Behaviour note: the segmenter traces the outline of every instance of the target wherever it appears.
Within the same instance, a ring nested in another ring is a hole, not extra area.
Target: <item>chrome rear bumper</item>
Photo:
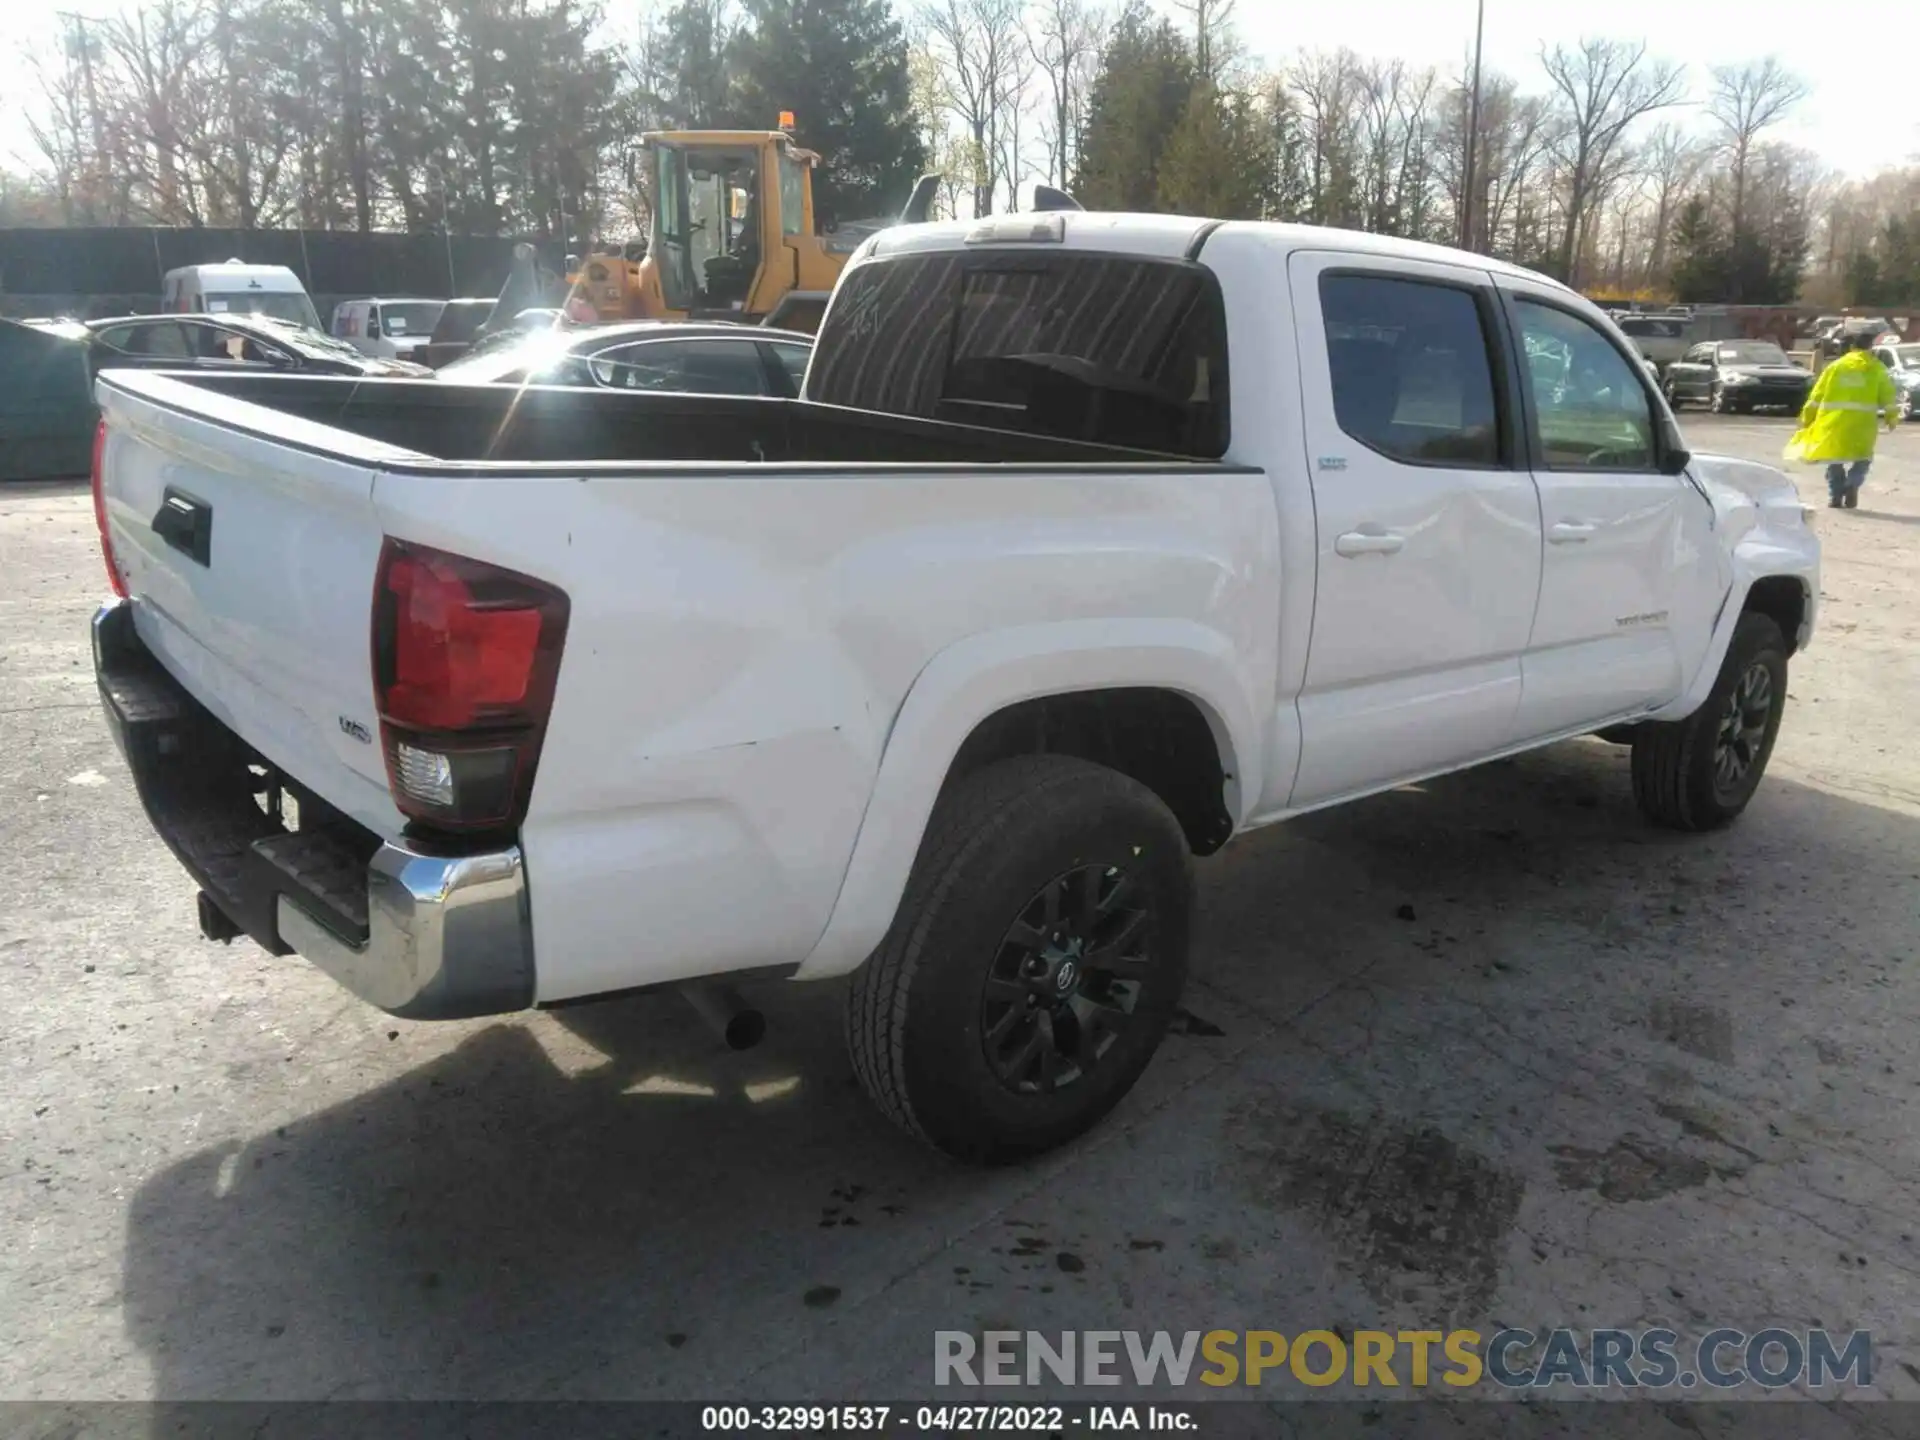
[[[302,827],[293,831],[257,802],[263,781],[249,767],[274,769],[182,688],[145,647],[134,628],[132,604],[119,599],[104,606],[93,620],[93,650],[103,709],[152,825],[204,892],[203,928],[216,939],[244,933],[275,955],[298,952],[357,996],[395,1015],[412,1019],[463,1018],[522,1010],[534,1002],[535,968],[525,868],[520,849],[513,845],[472,853],[440,853],[408,840],[387,841],[318,803],[302,805]],[[227,924],[209,928],[207,905]],[[297,787],[297,776],[276,778]]]

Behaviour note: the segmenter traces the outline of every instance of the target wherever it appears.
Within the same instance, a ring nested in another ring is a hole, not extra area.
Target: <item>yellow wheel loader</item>
[[[901,215],[843,225],[828,235],[819,231],[813,203],[812,173],[820,158],[781,130],[648,132],[641,141],[652,220],[648,241],[587,255],[568,278],[576,308],[581,300],[602,321],[641,319],[737,320],[811,332],[817,328],[833,286],[852,251],[870,234],[889,225],[926,219],[938,177],[923,177]]]

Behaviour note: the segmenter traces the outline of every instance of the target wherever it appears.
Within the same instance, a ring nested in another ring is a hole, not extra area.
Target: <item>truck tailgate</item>
[[[104,376],[98,389],[106,432],[100,464],[104,518],[141,639],[177,681],[256,751],[333,805],[383,837],[398,835],[403,821],[391,803],[378,736],[370,658],[370,615],[382,534],[371,500],[374,466],[384,459],[424,457],[322,428],[160,375],[121,371]],[[342,439],[365,448],[365,453],[340,453]]]

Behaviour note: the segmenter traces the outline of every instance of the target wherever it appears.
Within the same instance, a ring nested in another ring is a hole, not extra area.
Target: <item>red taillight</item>
[[[105,564],[111,588],[116,596],[125,598],[128,593],[114,554],[106,511],[104,492],[103,459],[107,433],[106,423],[103,418],[97,425],[92,449],[91,470],[91,486],[94,511]]]
[[[567,596],[549,585],[483,562],[389,539],[383,548],[374,595],[373,652],[376,693],[391,791],[398,809],[426,825],[461,830],[512,828],[524,814],[552,700],[568,615]]]

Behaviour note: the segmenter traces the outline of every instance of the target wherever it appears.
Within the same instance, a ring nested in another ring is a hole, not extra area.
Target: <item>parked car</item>
[[[448,301],[415,298],[395,299],[370,298],[340,302],[333,311],[331,333],[359,352],[375,357],[420,360],[419,352],[426,347]]]
[[[548,329],[527,336],[505,337],[445,366],[435,373],[446,382],[570,385],[620,389],[798,397],[811,350],[812,336],[742,324],[634,322],[619,325]]]
[[[436,369],[467,353],[477,332],[487,321],[496,306],[496,299],[491,297],[466,297],[445,301],[425,347],[410,358]]]
[[[44,320],[24,321],[0,320],[0,481],[79,477],[87,473],[93,436],[98,417],[91,395],[91,376],[87,366],[87,330],[77,322]]]
[[[1920,409],[1920,343],[1901,343],[1885,342],[1876,346],[1874,352],[1892,376],[1899,394],[1899,416],[1902,421],[1911,420]]]
[[[90,321],[0,321],[0,479],[85,475],[99,414],[93,395],[95,377],[105,369],[180,369],[240,373],[286,372],[331,375],[392,376],[430,374],[422,366],[365,356],[315,330],[263,316],[185,314],[120,317]]]
[[[1633,794],[1655,823],[1696,832],[1730,823],[1756,793],[1785,710],[1789,660],[1814,631],[1820,551],[1790,480],[1768,465],[1692,453],[1623,337],[1571,289],[1488,257],[1310,227],[1052,211],[885,230],[854,252],[827,308],[800,399],[304,377],[105,375],[96,505],[114,598],[93,622],[100,693],[148,817],[198,886],[202,932],[306,956],[369,1002],[413,1019],[467,1017],[677,985],[718,1021],[749,1015],[724,977],[851,978],[847,1026],[855,1071],[904,1130],[966,1160],[1008,1161],[1063,1143],[1100,1120],[1142,1075],[1179,1004],[1196,901],[1191,860],[1251,828],[1592,731],[1630,746]],[[1522,346],[1571,361],[1551,394],[1532,384]]]
[[[1617,319],[1618,328],[1658,370],[1681,358],[1687,347],[1686,335],[1689,321],[1686,316],[1631,314]]]
[[[1667,399],[1676,410],[1687,403],[1706,403],[1715,413],[1780,408],[1798,413],[1814,381],[1811,373],[1793,362],[1779,346],[1769,341],[1728,340],[1700,344],[1687,351],[1681,361],[1667,367],[1664,380]]]
[[[425,367],[405,361],[368,356],[317,330],[264,317],[182,315],[121,317],[89,321],[92,369],[122,368],[284,371],[328,375],[392,376],[429,374]]]
[[[1843,317],[1821,331],[1815,345],[1816,358],[1823,362],[1836,358],[1847,350],[1855,337],[1864,334],[1878,338],[1889,329],[1889,321],[1883,317]]]

